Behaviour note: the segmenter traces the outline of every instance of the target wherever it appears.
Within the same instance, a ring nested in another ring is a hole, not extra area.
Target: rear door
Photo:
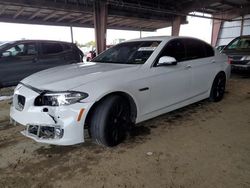
[[[75,44],[71,43],[63,43],[64,51],[64,56],[65,60],[68,64],[73,63],[77,63],[82,62],[83,58],[83,53],[78,48]]]
[[[66,62],[64,49],[62,44],[61,43],[53,42],[42,42],[41,41],[40,46],[39,62],[41,70],[49,68],[67,64]]]
[[[204,42],[196,39],[192,39],[186,38],[188,39],[183,39],[185,44],[187,56],[188,66],[189,64],[191,71],[192,69],[192,88],[191,93],[192,97],[196,97],[197,96],[202,95],[208,92],[211,86],[211,80],[213,80],[213,77],[216,70],[214,51],[212,47]]]
[[[5,85],[3,86],[8,86],[17,84],[20,80],[38,71],[36,63],[37,63],[37,55],[38,55],[36,42],[19,42],[21,43],[16,43],[6,49],[4,49],[0,55],[1,55],[0,60],[0,84]]]

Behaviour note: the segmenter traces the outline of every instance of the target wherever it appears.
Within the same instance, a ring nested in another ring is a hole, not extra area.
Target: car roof
[[[189,38],[187,39],[191,39],[203,41],[197,38],[186,36],[153,36],[149,37],[145,37],[136,39],[129,40],[125,42],[143,41],[148,41],[146,40],[151,41],[151,40],[154,41],[169,41],[169,40],[178,38],[181,39],[181,38],[185,39]],[[204,40],[203,42],[205,42]]]
[[[10,43],[25,42],[49,42],[62,43],[71,44],[73,43],[62,41],[48,40],[17,40],[13,41],[9,41],[5,43]]]

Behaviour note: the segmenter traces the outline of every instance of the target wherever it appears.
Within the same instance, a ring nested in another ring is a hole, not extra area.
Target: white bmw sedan
[[[151,37],[129,41],[119,44],[109,49],[98,56],[90,63],[61,66],[43,71],[32,75],[21,81],[14,91],[13,103],[10,112],[11,120],[25,126],[22,134],[39,142],[57,145],[71,145],[84,142],[84,131],[89,131],[92,140],[96,143],[108,146],[115,146],[124,140],[127,131],[130,126],[168,112],[207,98],[216,102],[223,98],[226,83],[230,75],[230,65],[226,56],[216,51],[208,44],[198,39],[185,37]]]

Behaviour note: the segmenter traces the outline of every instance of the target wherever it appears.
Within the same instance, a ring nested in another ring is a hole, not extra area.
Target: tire
[[[91,118],[90,125],[90,127],[89,127],[92,139],[95,143],[106,146],[111,147],[115,146],[122,142],[126,137],[127,128],[131,121],[130,118],[130,108],[128,103],[123,97],[119,96],[111,96],[101,101],[95,109]]]
[[[214,102],[218,102],[222,100],[224,96],[226,83],[226,77],[224,73],[219,73],[215,78],[213,82],[212,87],[210,93],[210,98],[209,96],[210,101]]]
[[[86,61],[89,62],[90,60],[90,58],[87,58]]]

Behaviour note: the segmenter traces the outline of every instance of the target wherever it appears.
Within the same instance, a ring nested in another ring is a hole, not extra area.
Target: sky
[[[9,41],[23,39],[40,39],[55,40],[66,41],[71,42],[71,35],[69,27],[36,25],[6,23],[0,22],[0,41]],[[212,21],[209,19],[200,18],[188,16],[188,24],[182,25],[180,29],[180,36],[189,36],[198,38],[210,43],[211,41]],[[114,40],[119,38],[128,40],[140,37],[140,31],[133,31],[111,30],[107,29],[107,44],[111,44]],[[90,41],[95,41],[94,29],[90,28],[80,28],[74,27],[73,30],[74,37],[74,41],[77,41],[79,43],[84,44]],[[142,37],[150,36],[165,35],[171,35],[171,27],[160,29],[155,32],[142,32]]]

